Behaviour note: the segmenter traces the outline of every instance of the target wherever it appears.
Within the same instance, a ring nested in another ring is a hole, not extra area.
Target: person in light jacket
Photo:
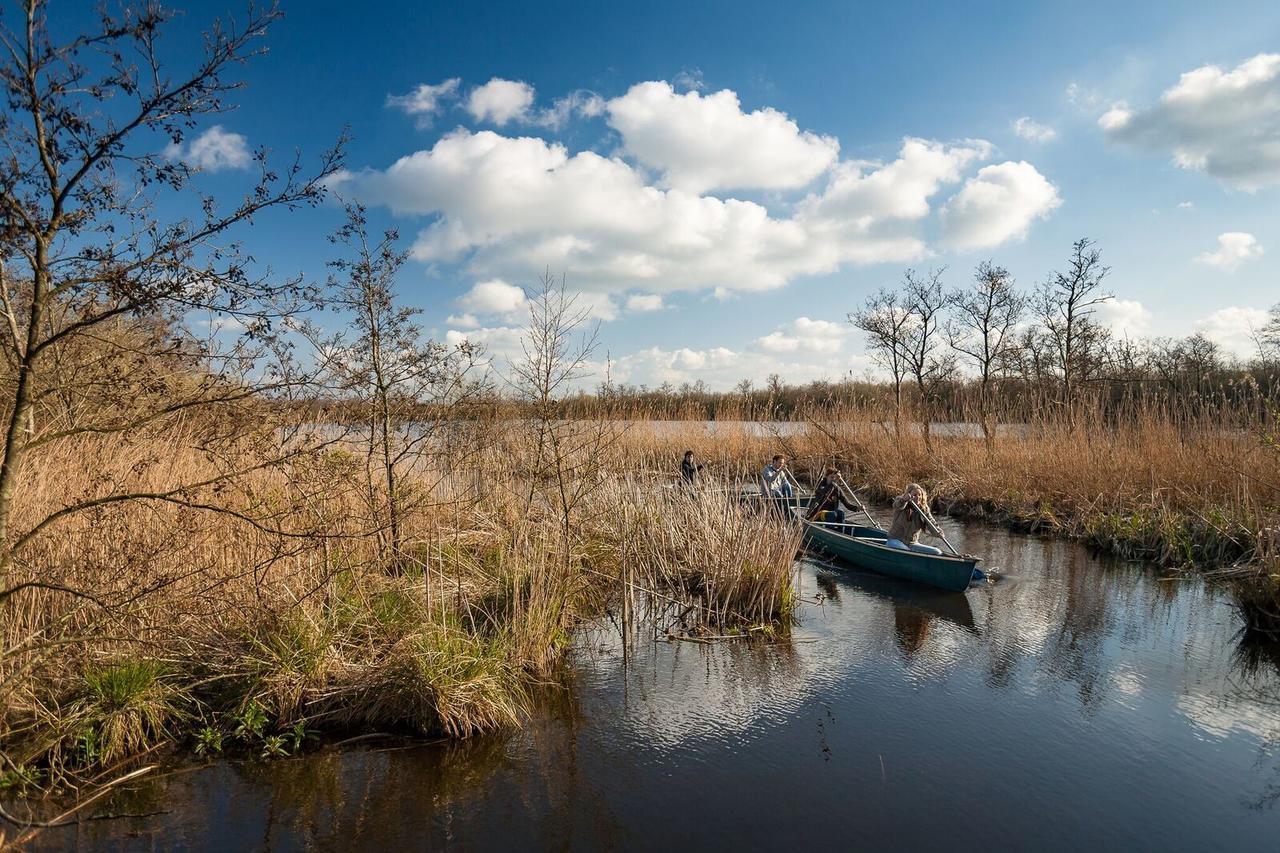
[[[886,543],[890,547],[937,555],[943,553],[939,548],[918,543],[920,532],[927,530],[932,519],[928,514],[929,498],[923,487],[916,483],[911,483],[906,488],[903,494],[894,499],[893,506],[894,512]]]

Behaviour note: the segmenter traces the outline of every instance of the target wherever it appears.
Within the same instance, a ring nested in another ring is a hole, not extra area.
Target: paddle
[[[905,496],[908,504],[914,509],[925,522],[928,529],[936,536],[941,539],[954,556],[958,557],[962,556],[951,544],[942,530],[933,520],[930,514],[921,509],[911,497]]]
[[[867,518],[876,529],[883,530],[883,528],[869,512],[857,496],[855,491],[845,480],[842,474],[837,473],[838,482],[844,487],[852,501],[857,507]]]

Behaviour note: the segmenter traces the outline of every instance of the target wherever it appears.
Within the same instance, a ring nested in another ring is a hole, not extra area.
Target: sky
[[[946,267],[945,282],[962,287],[978,262],[991,258],[1029,289],[1063,264],[1075,238],[1098,241],[1116,298],[1099,316],[1129,337],[1205,333],[1230,353],[1249,354],[1249,334],[1280,292],[1280,3],[861,3],[346,3],[285,1],[262,54],[245,66],[236,109],[211,118],[168,154],[203,168],[203,188],[230,193],[251,185],[250,149],[317,157],[346,127],[353,138],[333,192],[369,205],[377,227],[396,227],[412,257],[397,281],[402,300],[423,309],[423,326],[438,339],[482,341],[499,360],[516,345],[529,291],[546,269],[563,278],[599,323],[599,360],[609,359],[613,380],[646,385],[703,381],[715,389],[777,373],[790,382],[865,376],[871,365],[847,315],[880,287],[896,285],[907,268]],[[274,269],[322,278],[340,208],[332,203],[315,210],[263,218],[242,238]],[[171,40],[178,63],[208,21],[228,12],[227,2],[186,3]]]

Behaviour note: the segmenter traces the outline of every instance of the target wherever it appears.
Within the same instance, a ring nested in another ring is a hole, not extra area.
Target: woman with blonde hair
[[[918,540],[921,532],[929,529],[932,518],[929,514],[929,498],[923,487],[915,482],[906,487],[903,494],[894,499],[893,506],[894,512],[887,539],[886,545],[904,550],[909,550],[927,554],[939,555],[943,552],[936,547],[920,544]]]

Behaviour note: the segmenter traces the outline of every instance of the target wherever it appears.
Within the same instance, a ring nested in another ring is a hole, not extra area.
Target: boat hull
[[[855,566],[889,576],[952,591],[964,591],[972,581],[978,558],[930,555],[890,547],[884,543],[886,536],[884,531],[873,528],[851,526],[847,534],[802,519],[806,544]]]

